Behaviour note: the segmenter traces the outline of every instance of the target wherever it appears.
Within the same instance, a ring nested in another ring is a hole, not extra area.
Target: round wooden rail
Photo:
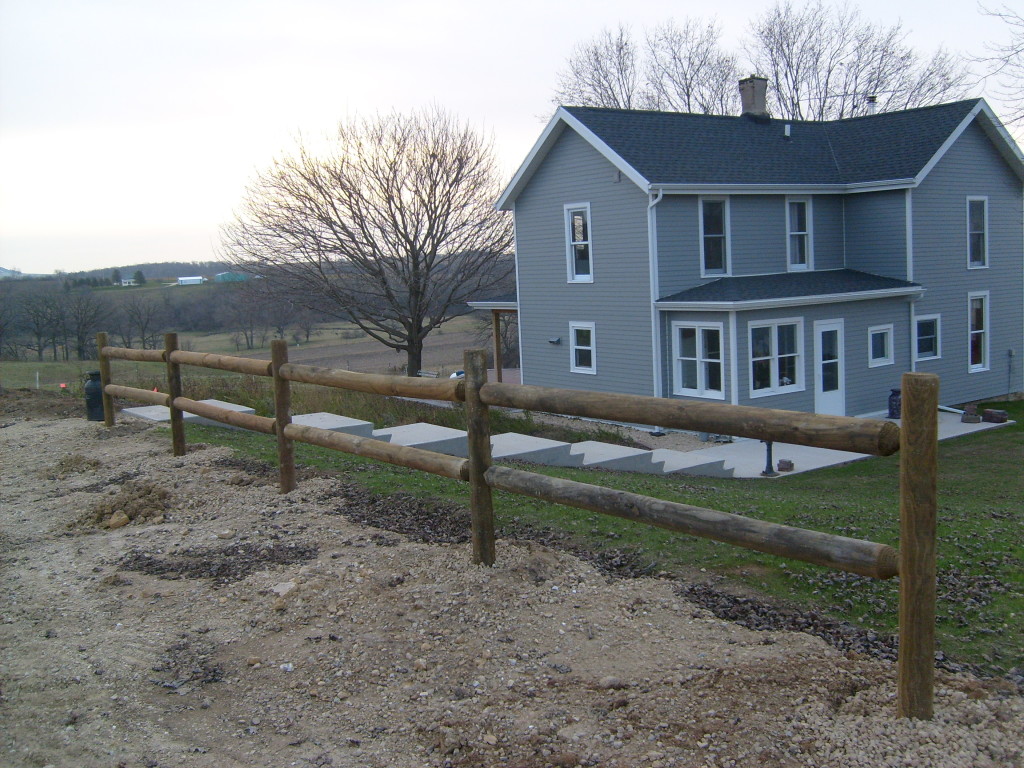
[[[271,376],[271,362],[269,361],[208,353],[201,353],[178,350],[170,352],[169,358],[172,362],[200,367],[219,369],[239,373],[267,377]]]
[[[886,579],[898,574],[898,552],[887,545],[802,529],[621,491],[499,466],[491,466],[484,474],[490,487],[565,505],[594,511],[755,550],[871,577]]]
[[[481,388],[480,399],[488,405],[506,407],[721,434],[875,455],[891,455],[899,449],[899,426],[883,420],[823,415],[720,403],[708,403],[642,396],[549,388],[525,385],[488,383]]]
[[[418,378],[373,374],[358,373],[340,369],[332,369],[288,363],[281,366],[279,372],[281,377],[291,381],[359,391],[374,394],[461,402],[465,400],[464,391],[464,384],[463,380]]]
[[[100,351],[101,358],[118,359],[140,362],[165,362],[165,354],[164,350],[148,350],[121,348],[117,347],[103,346]]]
[[[291,440],[319,446],[436,474],[454,479],[466,481],[469,475],[468,460],[412,447],[396,445],[383,441],[291,423],[284,427],[284,435]]]
[[[267,434],[275,434],[275,419],[229,410],[183,397],[176,397],[172,403],[173,407],[183,411],[216,421],[240,428]]]
[[[112,384],[109,384],[104,387],[104,392],[113,397],[117,397],[125,399],[170,407],[171,403],[171,397],[169,394],[143,389]]]

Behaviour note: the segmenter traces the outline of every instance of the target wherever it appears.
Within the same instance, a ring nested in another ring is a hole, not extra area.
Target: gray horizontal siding
[[[812,199],[813,223],[813,242],[814,266],[816,270],[842,269],[845,265],[845,249],[843,225],[844,215],[844,198],[839,195],[818,195]]]
[[[901,279],[909,279],[907,274],[906,211],[905,192],[901,190],[849,195],[845,197],[845,237],[846,267],[885,276]]]
[[[573,131],[565,131],[515,203],[523,378],[526,384],[650,395],[654,392],[646,194],[615,171],[614,167]],[[594,283],[567,283],[564,204],[590,203]],[[597,375],[570,372],[569,322],[593,322],[595,326]],[[558,337],[561,344],[548,343]]]
[[[976,122],[968,128],[912,194],[914,261],[914,278],[928,289],[914,309],[917,315],[941,314],[941,359],[917,363],[918,371],[940,374],[942,402],[957,403],[999,396],[1024,389],[1024,244],[1021,184]],[[968,293],[990,291],[990,371],[969,373],[968,369]],[[968,270],[966,202],[967,196],[988,196],[989,268]],[[1006,352],[1012,349],[1016,355],[1011,359]]]

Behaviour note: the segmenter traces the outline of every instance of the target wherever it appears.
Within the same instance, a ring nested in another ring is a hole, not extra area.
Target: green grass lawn
[[[1024,485],[1024,402],[989,404],[1008,409],[1018,425],[942,442],[939,449],[938,646],[950,658],[998,675],[1024,666],[1024,544],[1022,536]],[[820,611],[862,627],[888,633],[896,630],[897,580],[880,581],[852,575],[509,494],[495,494],[498,531],[521,525],[564,532],[573,544],[596,550],[624,551],[653,572],[664,571],[685,578],[703,578],[755,592],[789,606]],[[562,468],[529,467],[538,472],[806,528],[898,545],[898,457],[885,457],[775,480],[698,478],[679,475],[666,477]],[[468,504],[469,488],[463,483],[305,445],[295,446],[299,463],[330,470],[381,494],[400,492]],[[229,445],[242,453],[271,462],[275,461],[274,441],[261,435],[189,426],[189,439]]]

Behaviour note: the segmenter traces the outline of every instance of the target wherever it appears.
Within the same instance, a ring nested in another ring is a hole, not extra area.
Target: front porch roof
[[[917,297],[925,291],[918,283],[849,269],[825,270],[722,278],[659,299],[655,305],[662,310],[743,310],[900,297]]]
[[[474,309],[509,311],[514,311],[518,310],[518,298],[516,293],[510,293],[485,299],[468,301],[467,305]]]

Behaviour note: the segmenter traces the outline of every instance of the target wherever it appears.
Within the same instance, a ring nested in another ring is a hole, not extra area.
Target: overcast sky
[[[708,4],[643,0],[521,0],[499,3],[463,0],[286,0],[0,0],[0,266],[30,273],[78,270],[164,260],[200,261],[216,258],[218,227],[232,216],[248,179],[292,146],[298,133],[324,135],[340,117],[440,105],[493,136],[505,175],[510,177],[541,131],[558,74],[574,45],[621,21],[639,31],[671,17],[701,16]],[[929,52],[941,44],[956,52],[981,52],[986,41],[1005,39],[1005,30],[969,1],[937,4],[930,0],[865,0],[857,4],[868,19],[889,24],[902,20],[914,47]],[[735,0],[718,6],[727,47],[739,49],[749,23],[771,3]],[[986,95],[999,113],[999,102],[981,89],[974,95]]]

